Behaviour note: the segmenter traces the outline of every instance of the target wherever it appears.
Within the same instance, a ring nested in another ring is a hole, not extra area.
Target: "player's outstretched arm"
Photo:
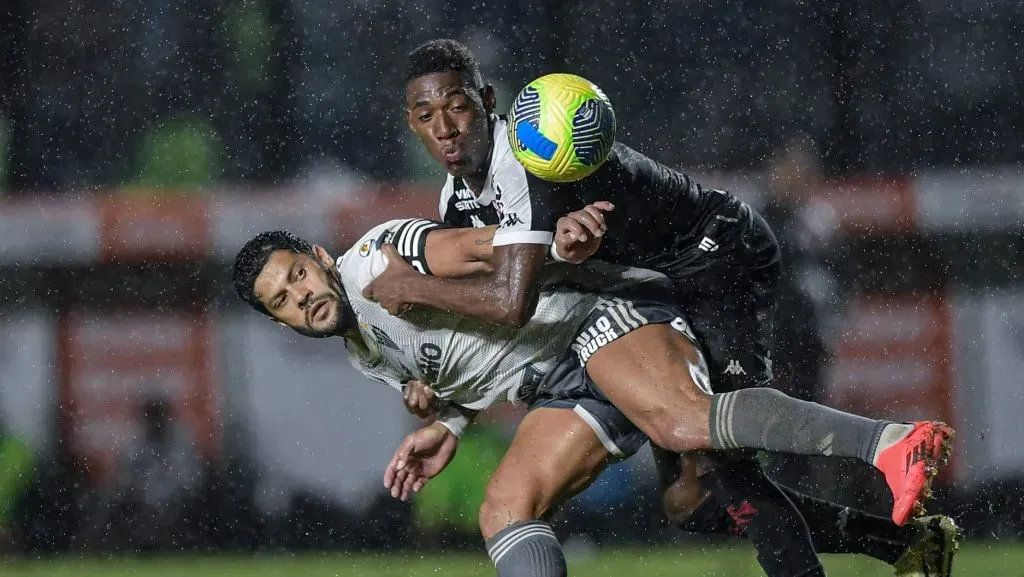
[[[393,247],[384,246],[384,250],[389,262],[388,268],[364,289],[364,297],[377,301],[392,314],[401,314],[411,305],[428,306],[511,326],[522,327],[533,314],[537,302],[539,273],[549,250],[549,245],[522,243],[494,247],[491,259],[492,274],[475,278],[444,278],[419,274],[402,260]]]
[[[463,431],[475,418],[479,412],[449,403],[439,416],[438,420],[407,435],[396,451],[384,473],[384,487],[390,490],[392,496],[405,501],[412,494],[422,489],[428,481],[442,472],[455,456],[459,439]]]

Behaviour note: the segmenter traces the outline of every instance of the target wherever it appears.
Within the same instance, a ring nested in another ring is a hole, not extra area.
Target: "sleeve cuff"
[[[495,234],[492,242],[492,246],[501,246],[517,244],[533,244],[550,245],[554,237],[553,233],[548,231],[502,231],[499,229]]]
[[[439,414],[437,422],[448,429],[458,438],[461,438],[462,434],[470,423],[470,419],[455,407],[450,404],[448,404],[443,411]]]
[[[553,260],[557,262],[565,263],[569,262],[559,254],[557,247],[557,243],[553,242],[552,241],[550,251],[550,255]]]

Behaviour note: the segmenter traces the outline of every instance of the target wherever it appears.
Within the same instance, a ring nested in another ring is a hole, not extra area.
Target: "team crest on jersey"
[[[373,241],[367,240],[360,246],[359,251],[360,256],[364,257],[368,256],[372,247]]]

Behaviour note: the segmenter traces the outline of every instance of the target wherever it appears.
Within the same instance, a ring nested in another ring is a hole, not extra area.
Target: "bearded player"
[[[408,379],[426,380],[450,408],[438,423],[415,434],[413,445],[403,444],[389,470],[390,484],[404,495],[441,470],[454,453],[457,438],[476,412],[501,399],[529,403],[531,409],[490,485],[481,513],[481,528],[500,577],[523,575],[550,576],[565,574],[565,563],[557,540],[543,519],[562,501],[587,486],[609,460],[630,455],[647,439],[594,385],[609,370],[606,360],[630,350],[632,387],[637,397],[654,400],[667,382],[686,391],[685,405],[653,408],[659,415],[677,421],[677,434],[657,440],[672,452],[711,449],[711,419],[706,367],[686,323],[672,307],[649,301],[627,301],[553,287],[541,295],[534,318],[517,330],[441,311],[421,310],[399,319],[359,294],[388,264],[382,248],[393,242],[399,256],[421,271],[457,276],[489,271],[489,230],[444,229],[426,220],[390,221],[371,231],[337,262],[324,251],[283,232],[260,235],[247,244],[236,259],[235,278],[237,293],[256,309],[308,336],[343,336],[353,364],[366,375],[400,390]],[[742,448],[801,452],[814,451],[799,432],[835,430],[835,456],[859,456],[872,464],[889,451],[901,451],[904,441],[890,442],[885,431],[895,425],[847,414],[790,398],[786,408],[793,418],[784,426],[773,413],[735,411],[719,427]],[[749,432],[735,424],[751,422]]]

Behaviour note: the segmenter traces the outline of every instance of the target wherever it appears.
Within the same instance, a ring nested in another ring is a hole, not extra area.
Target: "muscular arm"
[[[530,319],[534,312],[537,300],[537,280],[549,249],[548,245],[532,244],[513,244],[493,248],[490,265],[491,275],[472,278],[444,278],[421,275],[408,278],[403,290],[406,301],[412,304],[437,308],[510,326],[521,327]]]
[[[430,272],[435,276],[451,278],[464,277],[493,272],[490,262],[492,254],[492,241],[496,226],[491,226],[484,228],[456,228],[431,230],[426,238],[425,253]]]
[[[472,278],[446,278],[411,275],[399,267],[391,266],[364,290],[364,296],[376,301],[393,314],[401,314],[411,306],[426,306],[510,326],[521,327],[532,317],[537,305],[539,273],[549,252],[558,218],[569,212],[564,205],[576,198],[570,194],[560,194],[551,183],[537,179],[531,181],[529,176],[515,160],[509,157],[510,165],[494,170],[495,200],[500,222],[494,236],[489,275]]]

